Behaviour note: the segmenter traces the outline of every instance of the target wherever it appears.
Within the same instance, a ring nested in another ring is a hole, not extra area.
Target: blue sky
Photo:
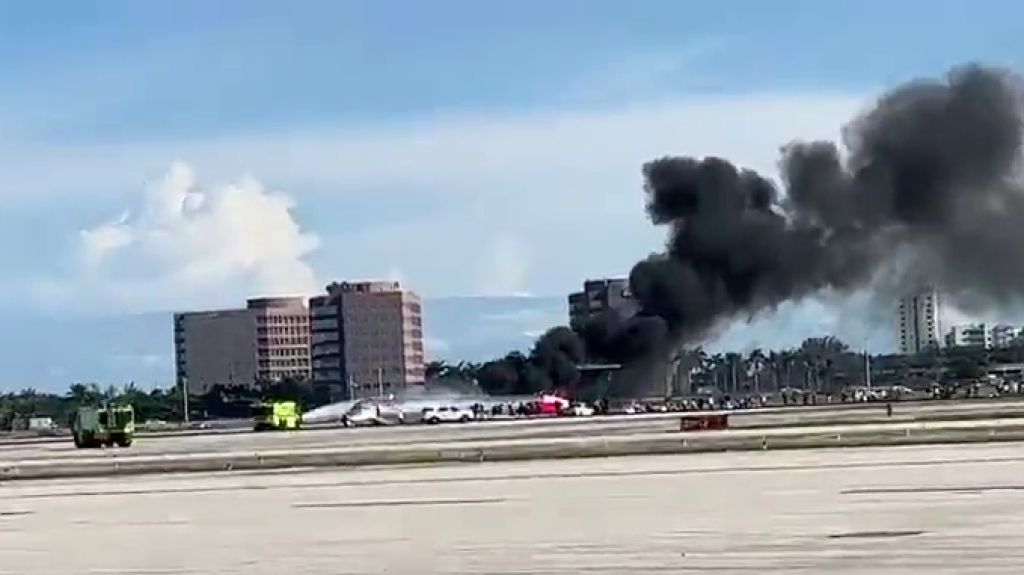
[[[426,295],[565,293],[585,276],[625,273],[633,261],[658,248],[662,237],[644,221],[639,164],[661,154],[722,154],[771,173],[779,145],[793,138],[836,137],[841,124],[887,85],[973,59],[1015,66],[1024,44],[1018,30],[1024,9],[1005,1],[980,2],[753,0],[611,2],[607,0],[434,1],[94,0],[89,2],[0,0],[0,240],[10,247],[0,255],[8,279],[0,287],[0,306],[79,309],[115,304],[134,310],[179,309],[229,304],[248,294],[308,291],[335,277],[397,276]]]

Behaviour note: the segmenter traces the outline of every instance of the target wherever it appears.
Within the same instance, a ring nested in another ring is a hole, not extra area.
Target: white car
[[[471,410],[459,407],[447,406],[423,409],[421,418],[423,422],[428,424],[451,423],[466,423],[476,418],[475,415]]]
[[[589,417],[595,415],[595,409],[591,406],[584,403],[577,403],[571,406],[569,411],[573,416],[580,417]]]

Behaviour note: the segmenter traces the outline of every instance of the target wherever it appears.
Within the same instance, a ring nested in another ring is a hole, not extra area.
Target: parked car
[[[589,417],[595,415],[595,408],[583,402],[578,402],[571,405],[568,411],[569,415],[580,417]]]
[[[464,408],[452,406],[441,406],[434,408],[427,408],[423,410],[421,418],[423,422],[429,424],[452,423],[466,423],[476,418],[472,410]]]

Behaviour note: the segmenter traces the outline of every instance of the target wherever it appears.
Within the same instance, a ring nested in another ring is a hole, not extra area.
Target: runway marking
[[[480,498],[476,499],[431,499],[409,500],[392,500],[345,502],[301,503],[291,505],[296,508],[365,508],[388,507],[431,506],[450,506],[473,505],[502,503],[508,501],[506,498]]]
[[[894,538],[918,536],[927,533],[922,530],[903,530],[899,531],[869,531],[833,534],[828,536],[829,539],[873,539]]]
[[[337,480],[302,484],[260,485],[236,485],[193,487],[167,487],[94,491],[79,491],[64,493],[35,493],[23,494],[0,491],[0,499],[11,500],[52,499],[72,497],[94,497],[135,495],[200,494],[239,491],[260,491],[286,489],[318,489],[348,487],[426,485],[452,482],[479,483],[498,481],[527,481],[539,479],[573,479],[590,478],[599,479],[650,476],[682,476],[727,473],[755,473],[910,467],[914,468],[959,465],[1024,462],[1024,456],[1008,456],[1004,457],[987,457],[950,460],[902,461],[867,461],[844,463],[748,466],[695,469],[629,470],[616,471],[608,470],[550,473],[523,473],[495,476],[443,477],[404,479],[391,479]],[[170,477],[186,480],[195,478],[212,479],[232,477],[231,471],[223,474],[184,474]],[[341,467],[312,470],[317,473],[349,473],[355,471]],[[420,466],[424,468],[451,468],[469,465],[493,465],[486,463],[454,463],[442,466]],[[841,493],[847,495],[872,492],[865,490],[849,490]],[[246,473],[250,477],[259,475]]]
[[[27,510],[22,510],[20,511],[0,511],[0,518],[11,517],[15,517],[31,515],[35,512]]]
[[[865,488],[845,490],[841,492],[842,495],[911,494],[977,494],[987,492],[1024,491],[1024,485],[997,485],[995,486],[961,486],[939,487],[919,487]]]

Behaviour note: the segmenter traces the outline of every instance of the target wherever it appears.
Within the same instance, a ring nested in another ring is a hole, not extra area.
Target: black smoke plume
[[[1022,83],[1015,73],[974,63],[953,69],[943,78],[910,81],[880,96],[872,106],[845,126],[841,145],[830,141],[794,142],[782,148],[780,163],[782,189],[766,177],[721,158],[662,157],[642,167],[649,221],[668,230],[666,249],[637,263],[628,277],[640,311],[630,318],[608,313],[572,330],[558,326],[542,336],[529,356],[515,354],[487,365],[482,373],[504,370],[508,388],[523,391],[568,385],[578,376],[573,366],[584,359],[629,362],[665,360],[672,349],[699,342],[716,326],[738,317],[748,316],[827,290],[843,293],[871,286],[888,296],[933,285],[963,305],[986,306],[1015,303],[1024,297],[1024,194],[1020,177],[1022,138]]]

